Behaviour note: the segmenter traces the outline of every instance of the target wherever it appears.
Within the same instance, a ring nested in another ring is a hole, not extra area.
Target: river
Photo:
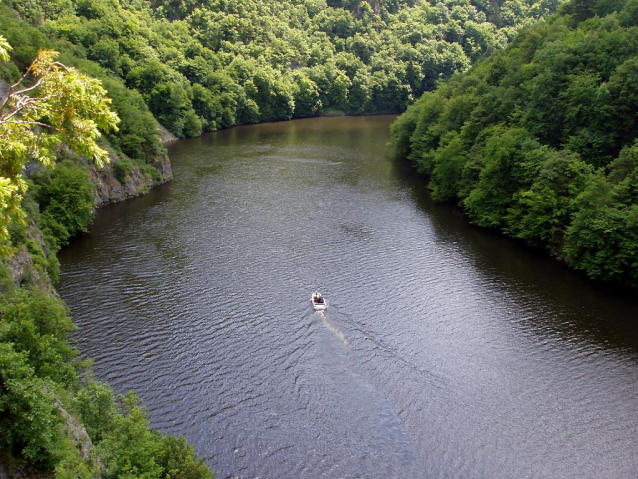
[[[118,393],[134,389],[144,399],[152,425],[169,434],[184,434],[220,478],[537,478],[636,478],[638,463],[638,306],[637,297],[599,288],[551,259],[500,235],[470,226],[450,205],[432,204],[424,187],[414,182],[408,168],[386,147],[391,116],[322,118],[238,127],[175,143],[169,148],[175,179],[146,196],[100,210],[91,231],[60,252],[62,267],[60,291],[80,329],[74,335],[83,354],[94,359],[97,379],[108,380]],[[329,306],[325,314],[314,313],[308,300],[315,288],[325,293]]]

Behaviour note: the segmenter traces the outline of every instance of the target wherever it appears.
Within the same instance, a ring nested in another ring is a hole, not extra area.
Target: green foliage
[[[524,156],[529,145],[530,136],[526,130],[513,128],[505,130],[497,127],[486,142],[481,155],[481,168],[478,181],[463,203],[475,223],[481,226],[492,227],[502,226],[505,215],[513,200],[513,196],[516,191],[525,185]]]
[[[514,194],[512,205],[509,209],[505,220],[508,226],[507,231],[511,234],[533,244],[546,244],[553,248],[557,248],[561,245],[565,231],[568,226],[575,211],[574,199],[586,188],[593,174],[593,168],[585,163],[574,153],[567,151],[558,152],[545,149],[541,149],[538,153],[537,159],[545,159],[531,187],[527,191],[523,188]]]
[[[121,132],[111,136],[114,148],[133,158],[140,158],[153,141],[149,135],[136,134],[137,123],[126,122],[140,106],[117,101],[115,90],[120,79],[137,92],[157,119],[178,137],[190,137],[234,124],[304,117],[337,110],[351,113],[403,111],[413,100],[456,72],[463,71],[478,59],[502,49],[519,29],[544,17],[556,9],[561,0],[513,0],[494,2],[457,0],[410,2],[403,0],[383,0],[372,4],[358,0],[339,1],[245,0],[241,2],[199,1],[110,2],[106,0],[55,0],[61,3],[57,7],[9,2],[48,35],[40,40],[62,50],[66,61],[101,79],[114,99],[114,110],[122,117]]]
[[[34,196],[39,204],[41,212],[40,220],[42,228],[53,236],[55,241],[54,245],[56,249],[68,242],[69,238],[81,232],[86,232],[94,216],[94,208],[93,187],[89,179],[87,170],[70,160],[65,160],[54,167],[43,169],[35,173],[32,178],[35,185]]]
[[[159,451],[158,445],[153,434],[148,428],[148,421],[144,409],[139,407],[137,398],[131,393],[125,397],[120,395],[123,406],[124,414],[117,414],[113,416],[113,424],[110,432],[106,433],[99,445],[100,454],[107,465],[111,477],[149,479],[161,477],[161,467],[156,463],[155,458]]]
[[[10,303],[2,308],[2,329],[0,333],[0,343],[12,343],[15,352],[27,354],[26,361],[38,377],[50,379],[67,387],[76,385],[76,372],[73,361],[77,356],[77,351],[68,344],[67,333],[76,329],[68,315],[68,310],[62,301],[58,298],[48,296],[38,291],[30,292],[22,291],[12,299]]]
[[[162,173],[155,167],[153,165],[131,160],[125,157],[123,157],[113,162],[112,166],[115,178],[122,184],[124,185],[129,177],[130,177],[135,173],[145,175],[150,179],[152,183],[157,184],[161,183],[162,179]]]
[[[27,161],[36,161],[45,166],[51,165],[55,157],[55,150],[63,143],[92,159],[99,165],[108,160],[107,152],[96,143],[102,131],[116,130],[118,116],[107,108],[111,100],[105,97],[105,91],[97,80],[57,61],[58,53],[52,50],[39,50],[23,76],[14,84],[8,86],[6,97],[0,107],[0,241],[6,241],[8,237],[7,227],[11,220],[22,219],[25,215],[20,205],[27,188],[22,172]],[[7,61],[11,47],[4,37],[0,34],[0,61]]]
[[[597,176],[591,184],[577,199],[577,211],[571,224],[567,230],[564,249],[566,257],[576,268],[586,271],[592,278],[606,280],[621,280],[633,285],[638,284],[638,262],[636,258],[638,251],[638,206],[634,204],[628,205],[618,204],[615,193],[603,177]]]
[[[60,458],[66,441],[62,425],[62,420],[56,408],[52,382],[38,377],[34,372],[33,368],[28,365],[27,354],[16,352],[10,343],[1,342],[0,347],[0,447],[24,458],[41,467],[52,467]]]
[[[80,416],[89,436],[98,443],[102,441],[104,437],[113,431],[115,422],[115,418],[118,413],[114,394],[112,390],[107,384],[95,381],[88,381],[85,386],[78,392],[77,399]]]
[[[19,68],[24,69],[33,59],[38,49],[49,47],[62,51],[58,59],[67,66],[72,66],[87,74],[100,80],[112,102],[111,107],[120,116],[119,130],[110,132],[107,136],[110,148],[117,154],[124,154],[133,159],[151,162],[158,156],[164,155],[165,151],[158,140],[157,124],[141,95],[135,91],[127,88],[122,80],[114,76],[96,63],[85,59],[91,53],[82,45],[73,45],[65,41],[58,41],[45,37],[40,29],[36,29],[18,20],[11,10],[0,4],[0,29],[14,45],[11,57],[15,63],[0,63],[0,74],[16,82],[20,77]],[[80,20],[73,15],[74,9],[61,11],[55,18]],[[130,57],[125,52],[118,59],[118,72]],[[81,36],[81,23],[64,24]],[[107,36],[101,39],[105,42],[112,42],[111,37]],[[87,44],[90,51],[93,44]],[[106,66],[113,69],[113,65]],[[22,56],[19,52],[25,52]]]
[[[160,171],[152,165],[148,164],[144,164],[140,167],[143,174],[148,175],[151,179],[153,183],[158,184],[162,181],[162,175]]]
[[[567,259],[577,268],[586,272],[593,278],[605,280],[619,280],[634,286],[638,285],[638,263],[636,259],[638,252],[638,169],[638,146],[624,148],[618,159],[609,165],[610,173],[606,179],[602,173],[596,174],[582,192],[574,201],[576,213],[566,232],[564,249]]]
[[[638,287],[637,236],[638,189],[637,104],[638,66],[635,55],[638,44],[638,28],[632,20],[637,10],[635,1],[608,0],[603,2],[572,1],[556,16],[521,33],[505,51],[479,63],[466,74],[457,75],[433,92],[424,95],[392,125],[392,136],[397,149],[413,162],[419,172],[427,176],[435,199],[459,201],[475,224],[500,229],[531,244],[543,246],[564,257],[569,264],[596,279],[618,281]]]
[[[125,184],[126,178],[130,175],[134,168],[133,163],[129,160],[125,158],[122,158],[114,162],[112,166],[115,178],[122,184]]]
[[[212,479],[212,475],[202,459],[198,459],[194,452],[194,447],[188,444],[183,436],[177,438],[170,436],[165,436],[162,440],[162,446],[158,455],[157,462],[163,470],[163,477],[169,477],[173,479]]]
[[[157,124],[140,94],[133,90],[127,89],[122,81],[105,75],[99,70],[94,74],[101,78],[110,98],[114,109],[120,117],[119,131],[109,135],[109,142],[113,148],[132,159],[147,162],[152,161],[159,156],[164,155],[165,151],[159,142]]]
[[[86,387],[77,395],[81,416],[109,472],[109,477],[118,478],[155,478],[212,479],[213,475],[201,459],[196,458],[193,446],[187,444],[183,437],[163,436],[155,431],[148,430],[148,420],[144,408],[139,405],[139,400],[132,392],[124,396],[120,395],[117,402],[111,389],[104,383],[89,381]]]

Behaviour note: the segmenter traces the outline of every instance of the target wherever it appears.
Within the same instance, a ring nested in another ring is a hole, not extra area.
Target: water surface
[[[119,393],[134,388],[145,401],[153,425],[164,432],[185,435],[220,478],[392,478],[635,477],[638,466],[638,319],[635,297],[598,289],[552,260],[497,235],[470,226],[447,205],[432,205],[423,187],[413,183],[403,163],[394,159],[386,145],[391,116],[314,119],[240,127],[177,143],[170,148],[175,180],[144,197],[100,210],[93,229],[62,252],[62,295],[73,311],[81,351],[95,360],[96,377],[109,381]],[[329,307],[324,315],[312,312],[308,297],[318,287],[328,299]]]

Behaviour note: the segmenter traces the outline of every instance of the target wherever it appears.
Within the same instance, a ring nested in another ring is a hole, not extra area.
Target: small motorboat
[[[327,308],[327,304],[325,299],[317,290],[311,297],[311,302],[315,311],[322,311],[326,309]]]

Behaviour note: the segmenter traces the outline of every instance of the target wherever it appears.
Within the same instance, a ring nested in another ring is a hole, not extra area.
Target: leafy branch
[[[96,144],[102,132],[117,131],[118,117],[109,107],[111,100],[106,97],[106,92],[99,81],[57,61],[58,52],[51,50],[41,50],[19,80],[9,87],[5,98],[1,98],[0,111],[0,241],[5,242],[8,237],[7,225],[13,220],[20,220],[25,216],[20,207],[21,200],[28,189],[22,173],[27,162],[36,161],[45,167],[54,163],[56,149],[63,143],[101,166],[109,160],[108,152]],[[0,61],[10,61],[11,46],[0,34]]]

